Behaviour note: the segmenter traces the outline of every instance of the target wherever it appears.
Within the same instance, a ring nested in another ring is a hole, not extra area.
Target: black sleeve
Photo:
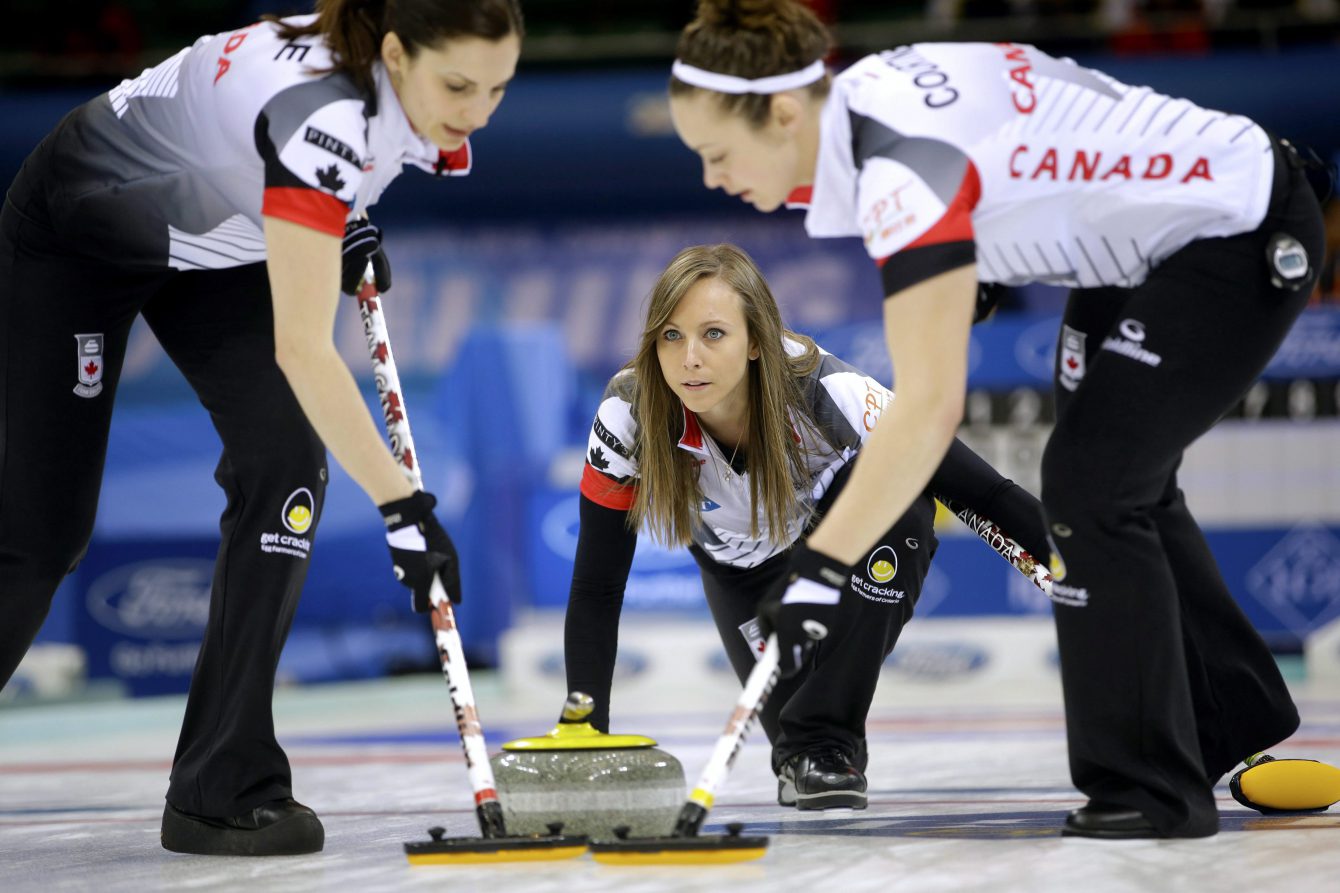
[[[600,731],[608,732],[611,687],[617,649],[618,627],[625,587],[636,546],[636,534],[627,525],[628,512],[603,507],[583,495],[580,499],[580,525],[573,575],[565,620],[564,647],[567,688],[569,692],[580,691],[590,695],[595,703],[589,722]]]
[[[994,523],[1036,558],[1045,561],[1050,551],[1047,541],[1042,509],[1039,500],[1011,480],[1005,478],[956,437],[931,480],[929,489],[934,495],[961,503]]]

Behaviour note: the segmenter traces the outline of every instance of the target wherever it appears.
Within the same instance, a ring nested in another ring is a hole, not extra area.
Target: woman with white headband
[[[1066,817],[1063,834],[1090,837],[1204,837],[1219,829],[1213,785],[1240,761],[1292,735],[1299,716],[1270,652],[1235,603],[1176,484],[1182,452],[1231,408],[1263,369],[1307,300],[1323,242],[1321,213],[1296,150],[1244,117],[1214,111],[1012,44],[918,44],[867,56],[833,79],[823,66],[831,42],[824,26],[799,2],[700,0],[697,17],[682,33],[670,85],[672,117],[681,140],[703,159],[704,181],[769,213],[784,204],[807,208],[805,227],[812,237],[861,236],[883,279],[885,329],[899,394],[865,446],[849,485],[805,543],[792,550],[790,579],[763,614],[782,640],[784,667],[793,672],[804,657],[802,626],[831,623],[842,593],[827,580],[842,575],[925,487],[961,420],[976,284],[1046,282],[1072,288],[1058,347],[1055,378],[1058,420],[1043,459],[1043,505],[1048,526],[1072,779],[1089,803]],[[1313,761],[1255,762],[1230,785],[1241,803],[1261,809],[1320,809],[1340,799],[1340,771]]]

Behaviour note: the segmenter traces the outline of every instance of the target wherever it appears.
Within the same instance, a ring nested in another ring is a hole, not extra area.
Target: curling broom
[[[482,838],[449,838],[437,827],[429,829],[431,840],[403,844],[411,865],[554,860],[579,857],[587,850],[587,837],[561,836],[561,826],[555,826],[549,836],[515,836],[507,833],[469,678],[462,644],[449,599],[439,579],[434,577],[430,597],[432,622],[442,670],[450,693]],[[373,366],[374,377],[392,452],[415,487],[422,490],[422,478],[380,300],[369,271],[356,297]]]
[[[696,785],[683,806],[670,837],[630,838],[591,843],[590,848],[595,861],[610,864],[695,864],[749,861],[764,856],[769,838],[760,836],[746,837],[741,834],[743,826],[736,823],[727,826],[727,835],[700,836],[699,831],[743,744],[746,735],[777,681],[779,660],[776,634],[770,635],[760,659],[751,672],[723,732]],[[993,523],[964,506],[948,499],[943,503],[982,540],[1045,593],[1050,594],[1051,576],[1025,549]]]

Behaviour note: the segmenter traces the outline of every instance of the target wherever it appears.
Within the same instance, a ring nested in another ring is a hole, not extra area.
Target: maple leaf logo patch
[[[594,447],[589,451],[588,460],[591,466],[600,471],[605,471],[611,466],[600,447]]]
[[[336,194],[346,186],[345,182],[340,178],[338,167],[333,163],[325,168],[318,168],[316,172],[317,182],[322,189],[330,191],[332,194]]]

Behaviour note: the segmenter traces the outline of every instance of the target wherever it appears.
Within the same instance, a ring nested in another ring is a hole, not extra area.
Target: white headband
[[[827,73],[823,61],[818,60],[798,71],[755,79],[748,79],[704,70],[677,60],[672,65],[672,75],[686,84],[727,94],[772,94],[807,86],[820,80]]]

